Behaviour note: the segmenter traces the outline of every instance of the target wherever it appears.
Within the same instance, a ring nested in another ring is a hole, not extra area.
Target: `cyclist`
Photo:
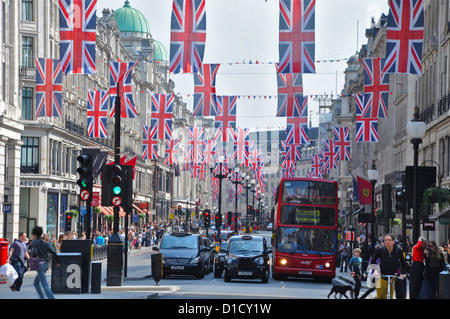
[[[405,272],[406,264],[402,251],[395,244],[393,235],[387,233],[384,237],[384,246],[375,249],[371,259],[371,264],[375,264],[379,258],[381,275],[377,283],[377,299],[387,299],[388,282],[391,278],[383,276],[395,276],[400,270],[400,279],[404,279],[406,276]],[[395,286],[395,277],[390,281],[390,295],[392,300]]]

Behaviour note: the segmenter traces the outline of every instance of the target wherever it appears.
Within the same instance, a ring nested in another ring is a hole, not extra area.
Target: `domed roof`
[[[154,53],[154,60],[157,61],[169,61],[168,53],[166,49],[162,43],[156,40],[154,40],[154,48],[155,46]]]
[[[130,32],[133,33],[139,33],[143,36],[148,37],[151,35],[150,28],[148,21],[145,17],[139,10],[135,9],[130,6],[130,1],[127,0],[122,8],[120,8],[114,11],[114,17],[118,25],[120,31],[124,33]]]

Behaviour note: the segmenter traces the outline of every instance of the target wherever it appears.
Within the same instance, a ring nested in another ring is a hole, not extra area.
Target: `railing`
[[[105,245],[101,246],[95,245],[90,246],[92,247],[91,260],[94,261],[102,260],[106,258],[107,258],[107,246]]]
[[[450,94],[447,95],[443,97],[443,98],[439,100],[438,105],[438,116],[440,116],[447,113],[447,112],[450,108]]]
[[[423,121],[427,124],[434,120],[434,113],[435,105],[433,104],[427,108],[423,111],[421,112],[420,117],[422,120]]]

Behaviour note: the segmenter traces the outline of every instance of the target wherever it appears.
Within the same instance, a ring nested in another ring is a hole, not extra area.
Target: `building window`
[[[23,144],[21,150],[21,173],[39,173],[39,138],[33,137],[22,137]]]
[[[25,120],[33,120],[33,90],[32,88],[24,87],[22,90],[22,119]]]
[[[29,21],[34,21],[33,6],[33,0],[22,0],[22,20]]]
[[[34,62],[33,46],[33,42],[34,42],[32,37],[28,37],[24,36],[23,38],[22,36],[22,66],[24,67],[33,68],[35,67]]]

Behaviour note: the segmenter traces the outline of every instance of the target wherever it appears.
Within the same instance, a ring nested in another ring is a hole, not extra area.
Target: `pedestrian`
[[[49,267],[49,252],[55,258],[57,268],[60,264],[56,252],[52,249],[50,245],[41,238],[43,231],[42,227],[38,226],[35,226],[32,231],[33,242],[32,247],[31,257],[38,257],[40,261],[39,267],[37,271],[37,275],[34,281],[34,285],[38,294],[40,299],[44,299],[44,295],[41,288],[41,285],[48,299],[55,299],[55,298],[47,282],[45,274]]]
[[[379,258],[379,263],[381,275],[377,282],[377,299],[387,299],[388,287],[388,280],[391,280],[390,285],[390,298],[393,299],[396,278],[383,278],[383,276],[396,276],[400,271],[400,279],[404,279],[406,276],[405,272],[406,264],[402,251],[394,244],[394,237],[391,233],[384,236],[384,246],[375,249],[371,259],[370,264],[375,264]]]
[[[361,286],[361,278],[362,276],[366,277],[366,274],[362,272],[362,258],[360,257],[361,253],[361,249],[357,248],[356,247],[353,251],[354,256],[350,259],[349,264],[348,266],[351,274],[355,281],[354,295],[355,299],[358,299],[359,293]]]
[[[24,231],[19,234],[19,239],[16,240],[10,245],[9,252],[6,262],[11,264],[16,271],[18,275],[18,277],[10,288],[13,291],[20,291],[23,281],[24,274],[27,270],[27,264],[25,259],[29,259],[29,254],[28,254],[26,245],[27,239],[27,235]]]
[[[443,256],[435,241],[431,241],[428,243],[428,247],[425,251],[425,276],[427,276],[430,284],[431,290],[431,299],[438,299],[439,289],[439,273],[446,269],[445,265],[445,261]]]
[[[340,272],[343,272],[343,267],[345,270],[346,273],[348,270],[348,263],[350,256],[350,247],[347,241],[343,241],[345,242],[341,245],[339,250],[341,253]],[[344,267],[344,263],[345,263],[345,267]]]
[[[409,286],[410,292],[410,299],[418,299],[419,292],[423,282],[424,262],[424,251],[427,246],[427,243],[424,237],[419,237],[417,244],[413,246],[412,251],[412,262],[410,270],[410,282]]]

